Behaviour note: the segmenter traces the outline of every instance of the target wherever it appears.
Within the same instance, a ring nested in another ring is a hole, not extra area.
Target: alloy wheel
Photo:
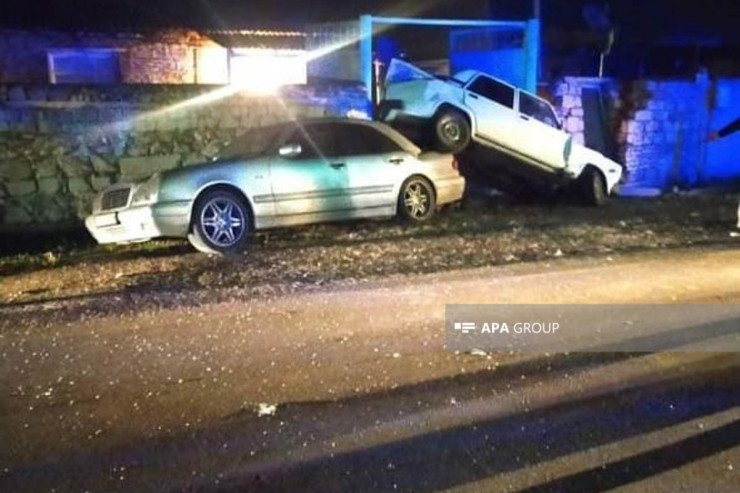
[[[226,197],[215,197],[208,201],[202,209],[200,220],[203,232],[209,241],[217,247],[226,248],[230,247],[237,243],[243,236],[246,228],[246,219],[241,207],[230,198]]]
[[[425,184],[419,181],[413,181],[408,184],[404,192],[404,205],[409,216],[413,218],[420,218],[425,216],[430,208],[431,194],[425,185]]]

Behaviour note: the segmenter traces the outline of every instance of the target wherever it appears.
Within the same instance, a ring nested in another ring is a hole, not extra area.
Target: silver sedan
[[[86,227],[99,243],[124,243],[142,241],[157,237],[187,237],[195,248],[204,252],[222,254],[235,252],[243,248],[253,230],[349,219],[399,216],[411,222],[429,221],[439,206],[461,200],[465,179],[459,174],[454,156],[431,153],[426,154],[396,131],[381,123],[343,119],[317,119],[285,123],[248,132],[231,143],[215,161],[156,174],[146,181],[134,184],[117,184],[103,191],[94,201],[92,215],[86,219]]]

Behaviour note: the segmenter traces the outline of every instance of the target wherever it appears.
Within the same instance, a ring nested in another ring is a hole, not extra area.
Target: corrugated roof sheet
[[[229,48],[260,48],[294,50],[302,50],[305,46],[305,39],[306,35],[304,32],[296,31],[262,30],[213,30],[205,31],[204,34],[220,45]]]

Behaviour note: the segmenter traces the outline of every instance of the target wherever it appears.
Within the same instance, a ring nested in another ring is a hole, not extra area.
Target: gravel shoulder
[[[170,240],[123,246],[96,246],[83,240],[71,243],[64,238],[44,252],[0,256],[0,313],[32,312],[67,306],[84,306],[77,315],[93,314],[97,311],[108,313],[143,305],[167,306],[316,289],[334,283],[350,284],[397,275],[439,272],[532,261],[585,256],[608,257],[622,253],[691,247],[732,247],[739,241],[729,235],[734,228],[737,198],[733,195],[711,196],[677,196],[648,200],[616,200],[599,209],[553,204],[470,203],[466,207],[447,210],[429,225],[409,226],[393,221],[370,221],[328,224],[256,234],[248,251],[234,258],[215,258],[196,253],[185,242]]]

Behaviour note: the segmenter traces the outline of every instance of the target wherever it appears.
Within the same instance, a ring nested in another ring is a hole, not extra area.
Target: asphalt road
[[[445,489],[472,491],[740,491],[740,355],[715,352],[523,354],[519,353],[459,354],[444,351],[444,310],[447,303],[617,303],[736,304],[740,298],[740,251],[695,250],[593,259],[574,259],[419,276],[400,276],[356,287],[332,285],[321,291],[256,300],[69,321],[48,316],[0,325],[0,491],[218,490],[223,491],[433,491]],[[686,312],[691,327],[713,316],[699,306]],[[729,317],[720,332],[700,332],[697,339],[734,336]],[[662,324],[657,311],[643,316],[656,328]],[[674,344],[663,349],[681,351],[681,340],[670,339]],[[589,337],[587,316],[580,337]]]

